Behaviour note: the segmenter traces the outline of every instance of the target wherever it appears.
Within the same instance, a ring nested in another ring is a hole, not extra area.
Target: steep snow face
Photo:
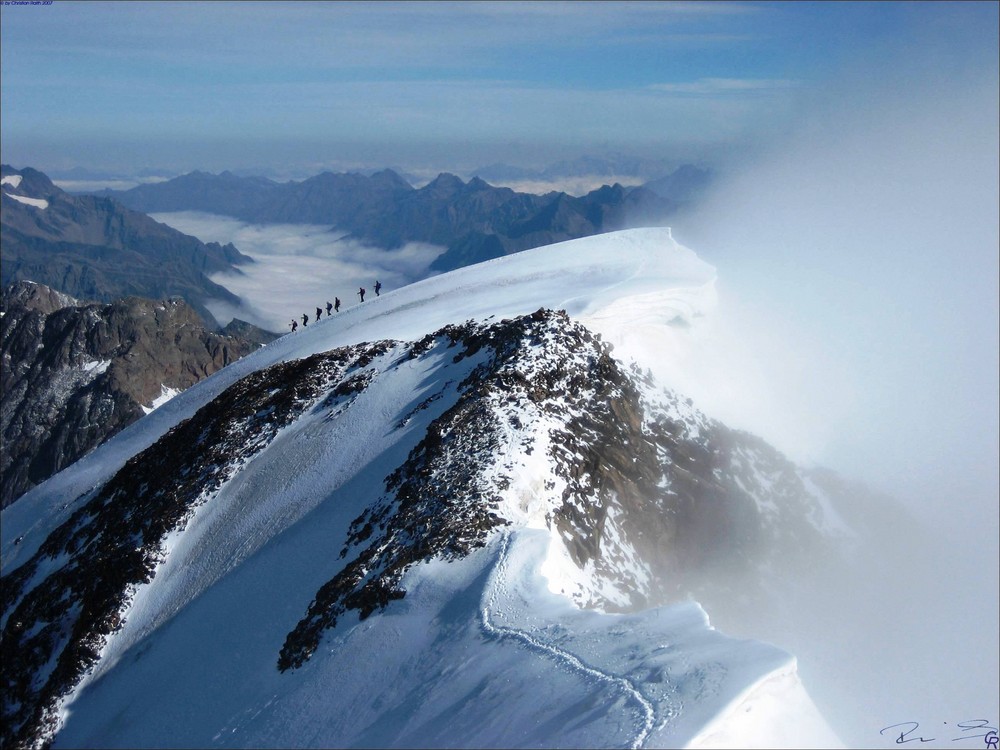
[[[242,642],[234,622],[226,641],[255,655],[243,682],[265,674],[304,671],[343,627],[381,613],[408,596],[403,580],[415,564],[436,559],[460,561],[492,538],[494,530],[524,522],[550,528],[550,555],[581,570],[566,593],[591,608],[630,610],[664,598],[662,575],[708,544],[749,555],[753,549],[735,542],[745,530],[718,540],[720,510],[749,512],[759,500],[707,491],[698,477],[711,471],[715,425],[664,392],[655,402],[653,383],[623,369],[597,337],[562,314],[540,311],[509,321],[449,326],[410,344],[386,341],[343,348],[267,368],[245,377],[134,459],[50,535],[27,563],[6,576],[4,660],[39,679],[14,691],[15,705],[5,706],[8,726],[45,735],[61,725],[59,709],[70,692],[68,734],[74,715],[97,716],[88,698],[131,671],[135,651],[158,641],[158,632],[200,599],[212,600],[246,567],[253,569],[252,588],[235,594],[249,613],[252,599],[273,613],[268,627],[263,611],[252,616],[254,646]],[[539,635],[514,639],[621,693],[642,709],[642,729],[629,743],[641,746],[656,727],[665,728],[677,707],[660,710],[627,678],[613,676]],[[502,611],[490,606],[482,610],[483,632],[492,637],[526,632],[499,623]],[[214,640],[199,617],[184,642]],[[552,726],[547,740],[563,742],[566,728]],[[728,478],[716,468],[713,487],[726,484]],[[339,744],[337,736],[324,734],[319,744]],[[280,589],[265,582],[279,569]],[[125,744],[151,741],[140,733]],[[296,602],[305,611],[292,622]],[[83,743],[108,741],[90,735]],[[621,723],[604,713],[601,722]]]
[[[274,343],[173,399],[71,470],[35,490],[4,513],[3,645],[5,743],[55,740],[56,746],[499,745],[673,745],[727,735],[749,704],[774,717],[754,729],[763,744],[777,743],[776,726],[795,725],[789,745],[837,744],[797,683],[792,658],[777,649],[721,637],[695,605],[637,611],[696,589],[708,565],[759,570],[773,554],[823,548],[822,503],[809,493],[798,470],[773,451],[704,417],[682,398],[614,357],[606,342],[564,314],[548,311],[448,325],[404,340],[372,337],[326,349],[327,344],[390,330],[417,330],[459,298],[470,307],[519,307],[540,296],[555,295],[577,310],[597,314],[624,298],[647,295],[651,276],[662,286],[657,298],[670,309],[669,280],[684,300],[710,298],[711,271],[662,232],[641,232],[579,245],[556,261],[535,250],[494,277],[472,268],[425,282],[423,296],[401,290]],[[559,284],[558,263],[564,263],[576,289]],[[783,700],[801,710],[799,720],[782,715]]]
[[[166,734],[175,746],[432,747],[640,747],[685,746],[707,725],[712,731],[705,748],[723,732],[746,729],[745,708],[754,705],[756,725],[739,733],[741,743],[769,747],[840,747],[794,676],[794,659],[770,645],[730,639],[713,630],[696,604],[655,609],[640,615],[607,615],[575,608],[566,598],[551,594],[537,570],[551,540],[545,532],[524,529],[495,536],[489,545],[456,562],[436,559],[412,568],[401,581],[409,594],[380,615],[339,625],[304,669],[285,675],[264,668],[249,682],[244,676],[257,655],[246,646],[265,638],[273,622],[266,596],[280,582],[242,570],[221,582],[219,595],[200,598],[130,657],[130,669],[115,671],[72,706],[56,747],[161,745]],[[222,650],[197,635],[208,627],[222,628],[241,648]],[[775,743],[778,725],[791,741]],[[185,654],[185,670],[170,661]],[[269,553],[262,562],[277,563]],[[234,605],[244,614],[234,619]]]

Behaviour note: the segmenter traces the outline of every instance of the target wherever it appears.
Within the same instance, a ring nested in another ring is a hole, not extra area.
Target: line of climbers
[[[335,297],[333,303],[327,301],[326,306],[326,313],[329,318],[332,309],[335,312],[339,312],[341,304],[339,297]],[[376,296],[380,296],[380,292],[382,285],[377,279],[374,285],[374,289]],[[366,291],[364,287],[360,287],[357,294],[363,304]],[[306,312],[301,316],[302,326],[307,328],[309,317]],[[316,311],[315,323],[320,320],[322,313],[322,308],[317,306]],[[294,318],[290,324],[291,331],[294,332],[298,329],[298,323]]]

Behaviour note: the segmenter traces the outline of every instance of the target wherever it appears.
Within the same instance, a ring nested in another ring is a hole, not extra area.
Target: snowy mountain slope
[[[253,582],[247,569],[220,583],[227,596],[200,599],[163,629],[153,644],[130,655],[131,668],[97,684],[74,706],[55,746],[150,746],[170,736],[169,746],[263,746],[536,747],[540,746],[611,747],[682,745],[709,719],[718,717],[715,732],[733,723],[735,708],[749,701],[775,700],[756,735],[742,733],[742,740],[767,742],[782,721],[797,741],[832,747],[836,742],[800,687],[764,685],[767,680],[791,680],[792,660],[780,650],[762,644],[729,639],[706,627],[705,615],[695,604],[658,609],[640,616],[608,615],[577,609],[564,598],[551,594],[537,570],[549,540],[546,533],[529,529],[495,541],[458,562],[432,561],[414,568],[402,579],[409,595],[381,614],[336,630],[313,660],[291,680],[260,663],[260,675],[250,684],[244,678],[253,651],[237,657],[191,635],[195,628],[221,627],[242,646],[265,637],[273,623],[264,594],[244,602],[239,591]],[[233,601],[251,608],[244,621],[233,623]],[[195,669],[179,671],[172,660],[181,652]],[[802,713],[785,714],[787,704]]]
[[[430,328],[460,289],[478,288],[464,304],[502,310],[535,302],[559,277],[566,308],[593,313],[657,291],[665,320],[698,311],[692,300],[710,299],[711,271],[661,233],[644,231],[534,251],[505,268],[469,269],[399,292],[274,343],[174,399],[84,462],[29,494],[4,513],[4,635],[6,740],[28,744],[56,734],[56,745],[631,745],[683,743],[727,723],[734,708],[779,692],[797,706],[808,705],[789,656],[767,646],[734,642],[712,632],[696,606],[620,616],[575,609],[568,598],[542,593],[543,586],[608,611],[637,609],[681,591],[687,570],[712,564],[768,565],[768,552],[824,544],[821,502],[806,492],[801,474],[774,451],[712,421],[613,356],[607,344],[564,314],[546,312]],[[837,741],[814,710],[789,743]],[[371,334],[424,329],[402,342]],[[71,503],[65,490],[85,490]],[[781,722],[764,722],[763,737]]]
[[[67,498],[76,498],[108,478],[130,458],[242,377],[269,365],[357,343],[388,339],[415,340],[452,322],[527,314],[540,308],[561,309],[599,333],[608,328],[627,328],[632,321],[629,316],[610,322],[601,312],[621,300],[645,294],[656,295],[660,321],[689,320],[710,310],[714,302],[714,270],[672,239],[669,229],[636,229],[566,242],[501,258],[431,278],[388,293],[276,341],[222,370],[193,390],[186,391],[142,420],[141,428],[128,429],[94,455],[79,462],[72,472],[65,472],[48,481],[44,490],[30,493],[5,512],[2,538],[4,567],[16,563],[40,542],[29,532],[33,526],[42,529],[68,516]],[[10,542],[24,535],[24,545],[14,548]]]

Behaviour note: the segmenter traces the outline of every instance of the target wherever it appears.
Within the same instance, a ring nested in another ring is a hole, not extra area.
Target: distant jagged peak
[[[407,191],[414,190],[413,186],[408,182],[398,173],[392,169],[386,168],[372,174],[370,178],[374,183],[387,185]]]
[[[55,290],[43,284],[27,280],[20,280],[11,284],[4,289],[2,295],[2,307],[5,311],[15,306],[48,314],[63,308],[78,306],[85,303],[71,296]]]
[[[20,204],[43,210],[48,208],[50,202],[64,196],[64,192],[59,188],[43,173],[28,166],[19,170],[3,164],[1,182],[3,196]]]
[[[451,173],[446,172],[442,172],[433,180],[424,187],[423,190],[433,192],[439,192],[458,191],[465,187],[466,185],[461,178]]]
[[[489,189],[494,188],[489,183],[477,176],[473,176],[466,185],[466,188],[470,191]]]

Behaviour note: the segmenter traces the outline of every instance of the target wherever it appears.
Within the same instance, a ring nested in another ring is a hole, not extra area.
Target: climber
[[[376,296],[380,296],[380,292],[381,286],[382,286],[378,280],[377,279],[374,286],[374,290],[376,294]]]
[[[366,292],[365,287],[361,287],[358,293],[361,299],[362,304],[364,300],[364,296]]]
[[[302,321],[303,327],[307,327],[308,321],[308,315],[303,313],[302,317]]]
[[[339,311],[341,304],[339,297],[335,297],[334,306],[334,310],[335,312],[339,312]]]
[[[326,304],[326,308],[327,316],[329,317],[333,306],[328,300]]]
[[[320,319],[322,314],[322,309],[318,306],[316,309],[316,321],[317,323]]]
[[[291,330],[294,333],[297,329],[298,325],[297,321],[293,319],[290,324]]]

